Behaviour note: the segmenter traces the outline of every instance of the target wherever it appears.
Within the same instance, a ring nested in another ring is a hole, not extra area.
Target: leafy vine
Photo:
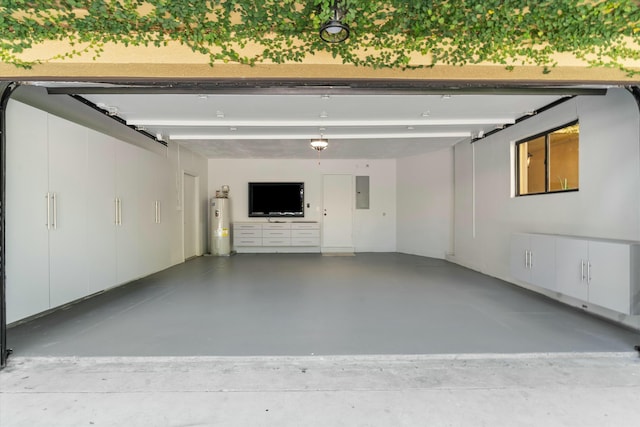
[[[311,55],[325,52],[347,64],[377,68],[416,68],[425,66],[419,57],[428,58],[427,66],[444,64],[460,66],[485,62],[502,64],[510,70],[519,65],[538,65],[547,72],[557,64],[556,55],[567,53],[593,67],[615,67],[630,76],[640,75],[640,69],[626,65],[640,59],[640,1],[633,0],[344,0],[340,2],[346,11],[345,21],[351,28],[351,37],[345,43],[327,44],[318,38],[318,27],[328,18],[333,0],[264,0],[260,2],[245,0],[0,0],[0,61],[25,68],[54,59],[62,59],[89,54],[95,59],[103,52],[106,44],[113,43],[128,46],[161,46],[177,42],[208,56],[211,66],[222,61],[244,64],[300,62]],[[29,61],[22,59],[25,52],[46,41],[67,41],[69,49],[46,58]]]

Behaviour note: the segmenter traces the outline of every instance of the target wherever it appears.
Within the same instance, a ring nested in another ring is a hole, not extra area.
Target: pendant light
[[[331,18],[321,26],[319,33],[321,39],[328,43],[339,43],[344,41],[349,37],[350,33],[349,26],[342,22],[344,15],[344,11],[340,9],[338,5],[339,1],[335,0],[333,3],[331,10]]]
[[[320,137],[321,138],[315,138],[310,141],[311,148],[319,152],[325,150],[328,146],[328,140],[324,138]]]

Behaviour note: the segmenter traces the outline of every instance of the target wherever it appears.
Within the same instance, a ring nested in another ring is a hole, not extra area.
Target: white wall
[[[451,260],[499,278],[516,283],[509,273],[509,238],[513,232],[534,232],[633,240],[640,240],[640,115],[634,98],[624,89],[611,89],[606,97],[592,96],[577,97],[557,107],[473,144],[463,143],[455,145],[455,225],[454,254]],[[580,187],[578,192],[514,197],[514,145],[516,141],[576,119],[580,120]],[[640,323],[637,319],[630,319],[631,323]]]
[[[452,251],[453,199],[453,148],[449,148],[413,157],[397,159],[397,248],[399,252],[437,258],[444,258],[446,254]]]
[[[361,175],[370,176],[370,209],[366,210],[354,209],[354,244],[356,252],[392,252],[396,250],[396,160],[341,160],[321,159],[319,165],[317,160],[265,159],[209,159],[209,197],[213,197],[217,189],[224,185],[230,185],[231,221],[259,221],[254,218],[248,218],[248,182],[272,181],[305,182],[305,204],[310,204],[305,213],[305,220],[322,222],[322,175],[327,174],[348,174],[354,176]]]

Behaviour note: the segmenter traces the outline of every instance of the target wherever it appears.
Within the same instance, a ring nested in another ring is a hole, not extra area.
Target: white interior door
[[[353,177],[350,175],[323,175],[323,199],[322,252],[354,252],[353,241]]]
[[[188,174],[184,174],[183,209],[184,237],[184,258],[188,259],[197,255],[197,213],[196,204],[197,200],[196,191],[196,177]]]

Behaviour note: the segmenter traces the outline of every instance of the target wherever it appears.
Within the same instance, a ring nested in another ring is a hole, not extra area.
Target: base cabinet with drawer
[[[286,250],[286,248],[291,248],[291,251],[297,251],[294,249],[319,248],[320,244],[320,224],[316,222],[295,222],[269,223],[247,222],[238,222],[233,224],[233,244],[236,251],[243,252],[250,252],[254,251],[267,252],[271,251],[274,252]]]

